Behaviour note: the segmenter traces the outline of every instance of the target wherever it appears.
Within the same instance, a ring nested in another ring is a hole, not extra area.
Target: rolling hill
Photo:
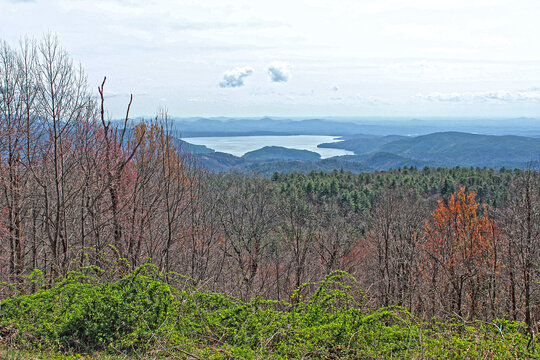
[[[319,160],[321,156],[318,153],[306,150],[291,149],[289,148],[278,146],[265,146],[265,147],[252,151],[248,152],[241,157],[249,160],[255,160],[262,161],[271,160],[292,161],[296,160],[301,161],[314,161]]]
[[[525,167],[529,162],[538,160],[540,156],[540,139],[510,135],[504,136],[482,135],[459,132],[441,132],[413,137],[391,136],[372,138],[351,138],[335,143],[321,144],[320,147],[337,148],[354,151],[358,155],[381,153],[393,154],[408,159],[447,166],[503,167]],[[363,162],[365,158],[360,157],[352,158]]]

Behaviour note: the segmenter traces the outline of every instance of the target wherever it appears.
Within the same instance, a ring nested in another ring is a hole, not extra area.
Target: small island
[[[269,160],[292,161],[298,160],[299,161],[314,161],[319,160],[321,156],[318,153],[306,150],[292,149],[284,147],[278,146],[265,146],[265,147],[252,151],[248,152],[241,157],[249,160]]]

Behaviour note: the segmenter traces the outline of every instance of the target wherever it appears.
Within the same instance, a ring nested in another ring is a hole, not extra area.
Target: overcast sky
[[[540,116],[540,1],[536,0],[242,0],[117,0],[110,1],[54,0],[0,0],[0,37],[13,45],[24,35],[39,37],[48,30],[57,34],[61,43],[86,70],[90,85],[95,88],[107,75],[107,103],[112,117],[121,117],[130,93],[134,94],[133,115],[152,115],[159,106],[165,106],[173,116],[373,116]]]

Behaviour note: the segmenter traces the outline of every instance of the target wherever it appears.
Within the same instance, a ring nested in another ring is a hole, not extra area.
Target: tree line
[[[286,301],[296,288],[309,293],[307,283],[319,281],[335,270],[344,270],[355,276],[367,305],[376,308],[397,305],[424,319],[451,317],[489,319],[500,317],[525,321],[531,330],[537,328],[540,317],[540,182],[537,170],[412,168],[357,174],[337,170],[332,173],[280,174],[268,178],[252,174],[214,174],[198,166],[196,158],[184,151],[166,111],[160,111],[155,118],[132,123],[129,118],[130,99],[122,122],[111,122],[105,105],[104,80],[96,92],[90,91],[82,68],[76,65],[54,36],[48,35],[39,41],[24,39],[16,49],[5,42],[0,43],[0,245],[0,280],[13,285],[2,287],[3,296],[35,290],[35,268],[47,287],[71,270],[82,267],[115,268],[119,275],[149,261],[166,274],[180,273],[196,288],[223,292],[245,300],[259,296]]]

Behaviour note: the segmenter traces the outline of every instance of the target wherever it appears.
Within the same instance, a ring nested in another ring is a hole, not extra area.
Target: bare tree
[[[425,205],[417,198],[412,190],[396,188],[390,188],[382,191],[376,198],[372,207],[367,238],[375,252],[373,272],[374,288],[377,292],[378,306],[385,306],[396,305],[407,306],[410,310],[415,300],[419,277],[419,264],[420,252],[418,244],[427,213]]]
[[[275,219],[272,199],[273,195],[273,190],[266,179],[255,176],[251,178],[244,178],[237,176],[232,176],[225,179],[219,208],[222,227],[226,242],[229,246],[227,250],[227,255],[234,264],[240,276],[241,292],[243,298],[248,298],[254,294],[254,284],[260,270],[264,250],[268,243],[268,236]],[[261,289],[256,289],[256,293]]]
[[[279,211],[281,215],[281,222],[280,231],[282,238],[286,253],[281,256],[288,264],[285,274],[285,285],[292,285],[293,288],[287,289],[289,292],[300,287],[308,278],[307,262],[311,254],[314,250],[317,226],[317,215],[314,206],[306,200],[304,195],[293,185],[286,193],[282,195],[279,207]]]
[[[22,73],[18,61],[17,53],[5,42],[0,42],[0,116],[1,120],[0,137],[0,150],[2,166],[2,171],[0,175],[3,196],[7,209],[7,228],[9,243],[9,254],[10,274],[14,274],[16,282],[20,282],[20,276],[23,270],[23,257],[21,229],[21,198],[22,194],[21,179],[21,164],[23,141],[22,99],[19,92],[22,80]]]
[[[523,309],[524,320],[531,330],[540,316],[538,305],[533,299],[539,297],[540,261],[540,180],[537,172],[531,169],[527,169],[521,173],[511,189],[511,199],[502,216],[502,227],[508,239],[507,257],[510,286],[510,296],[512,303],[511,308],[514,315],[519,309]],[[520,292],[522,295],[522,305],[518,304]]]
[[[88,91],[85,74],[80,66],[76,68],[66,50],[61,48],[56,37],[49,34],[44,37],[38,46],[39,60],[37,66],[37,84],[39,90],[37,99],[38,111],[37,115],[41,119],[45,132],[43,162],[39,168],[34,170],[37,182],[42,191],[43,217],[45,230],[51,257],[50,268],[54,275],[66,268],[70,255],[70,244],[76,234],[69,232],[71,209],[78,193],[75,169],[76,159],[72,155],[74,149],[70,137],[79,123],[93,115],[94,104]]]

